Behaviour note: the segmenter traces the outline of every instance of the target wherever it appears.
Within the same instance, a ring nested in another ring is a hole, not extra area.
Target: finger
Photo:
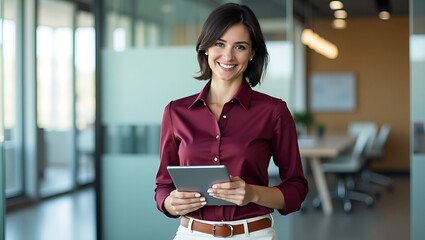
[[[201,194],[197,192],[186,192],[174,190],[175,191],[172,191],[170,195],[173,197],[178,198],[184,199],[187,198],[197,198],[201,197]]]
[[[222,192],[222,193],[227,190],[227,191],[231,191],[239,189],[243,189],[246,187],[246,183],[243,181],[239,181],[237,182],[232,182],[217,184],[213,185],[212,188],[208,189],[209,190],[211,189],[212,192]]]
[[[243,196],[237,195],[224,195],[218,194],[213,196],[213,197],[219,199],[234,203],[234,204],[238,205],[242,205],[243,203]]]
[[[182,215],[186,214],[190,212],[195,211],[201,208],[206,205],[206,203],[205,198],[201,198],[201,201],[197,201],[197,202],[181,204],[173,205],[172,206],[174,210],[177,214]]]
[[[173,205],[185,205],[192,204],[201,203],[201,204],[206,201],[205,197],[185,197],[173,197],[173,195],[170,199],[170,204]]]
[[[238,185],[237,183],[233,182],[226,182],[224,183],[220,183],[214,184],[211,188],[215,190],[216,189],[233,189],[237,187]]]
[[[235,181],[242,181],[242,179],[238,176],[231,176],[230,178],[232,182]]]
[[[218,183],[213,185],[212,188],[223,188],[232,189],[245,185],[245,182],[241,178],[237,176],[235,177],[231,176],[231,180],[230,182]]]
[[[223,189],[215,189],[209,193],[210,196],[219,197],[239,198],[243,198],[245,196],[246,192],[244,188],[240,188],[238,189],[229,189],[231,190]]]

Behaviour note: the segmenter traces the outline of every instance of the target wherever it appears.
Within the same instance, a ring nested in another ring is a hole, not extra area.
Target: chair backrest
[[[369,135],[367,131],[359,133],[356,137],[355,143],[351,149],[351,151],[346,154],[339,156],[337,156],[335,161],[324,162],[322,165],[322,170],[325,172],[351,173],[358,172],[365,166],[366,160],[363,154],[368,143]]]
[[[367,147],[369,141],[370,135],[371,134],[367,131],[362,131],[357,134],[356,140],[354,145],[352,149],[351,156],[355,158],[363,158],[363,155]]]
[[[391,130],[391,128],[389,124],[384,123],[380,128],[376,138],[375,137],[374,146],[372,147],[379,149],[383,149],[384,146],[388,138],[389,134]]]
[[[353,122],[349,123],[348,129],[348,133],[353,136],[357,136],[362,132],[366,132],[368,136],[366,147],[365,151],[367,152],[371,150],[373,146],[377,133],[377,127],[376,123],[372,122],[368,122],[364,121],[366,122]]]
[[[372,147],[369,152],[370,157],[376,157],[374,158],[380,157],[382,156],[384,151],[384,147],[386,143],[390,133],[391,129],[390,125],[386,123],[384,123],[380,128],[378,133],[376,137]]]

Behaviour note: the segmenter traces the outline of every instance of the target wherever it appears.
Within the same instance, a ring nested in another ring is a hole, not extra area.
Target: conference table
[[[344,134],[327,134],[320,138],[312,137],[300,137],[298,141],[299,145],[300,154],[307,162],[312,172],[315,183],[322,205],[323,212],[326,214],[330,214],[333,212],[333,208],[328,185],[325,174],[320,167],[323,160],[337,156],[350,148],[355,143],[355,137]]]

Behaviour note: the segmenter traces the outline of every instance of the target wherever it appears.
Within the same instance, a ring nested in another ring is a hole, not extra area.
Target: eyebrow
[[[237,41],[239,42],[235,42],[235,44],[243,44],[250,45],[248,42],[244,41]],[[228,42],[222,39],[218,39],[217,41],[221,41],[226,43]]]

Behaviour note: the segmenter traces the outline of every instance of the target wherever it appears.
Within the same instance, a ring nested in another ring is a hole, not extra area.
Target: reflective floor
[[[388,192],[385,188],[382,188],[381,197],[377,200],[372,208],[366,207],[364,203],[356,202],[353,206],[352,212],[348,214],[344,212],[342,204],[338,201],[334,201],[334,213],[330,216],[326,216],[311,206],[311,201],[308,201],[304,212],[295,214],[293,227],[294,231],[294,240],[356,240],[360,239],[365,240],[375,240],[379,239],[392,240],[405,240],[410,239],[410,185],[409,176],[394,176],[394,188],[392,192]],[[314,189],[311,193],[315,193]]]
[[[6,218],[6,240],[95,240],[95,202],[93,189],[87,188],[74,193],[45,200],[37,205],[8,212]]]
[[[395,187],[392,193],[384,191],[381,197],[371,209],[360,203],[356,203],[351,214],[344,213],[338,201],[334,202],[335,213],[329,216],[323,215],[321,211],[311,207],[310,201],[307,201],[305,211],[293,214],[292,225],[294,240],[349,240],[353,239],[372,240],[380,239],[391,240],[410,239],[410,221],[410,185],[408,176],[394,176]],[[94,190],[89,188],[78,192],[46,200],[38,205],[9,212],[6,218],[6,240],[95,240],[95,221]],[[278,228],[283,218],[275,214],[275,226]],[[315,191],[312,187],[310,194],[314,195]],[[276,229],[279,234],[281,229]]]

